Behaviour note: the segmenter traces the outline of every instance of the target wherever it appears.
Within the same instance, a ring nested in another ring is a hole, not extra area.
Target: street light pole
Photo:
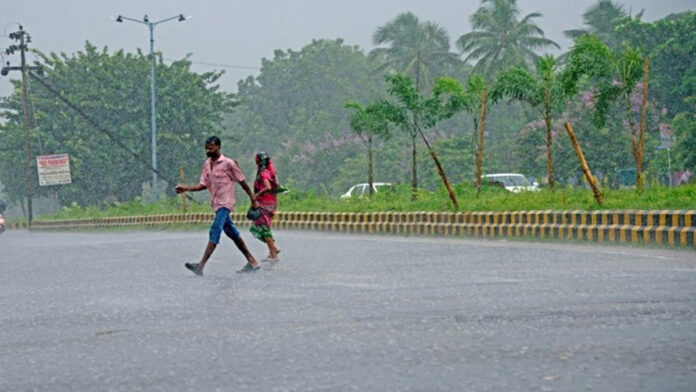
[[[126,20],[146,25],[149,29],[150,35],[150,42],[151,88],[151,141],[152,163],[152,201],[156,202],[158,198],[157,183],[157,159],[156,136],[157,132],[156,117],[156,97],[155,93],[156,89],[155,59],[154,48],[154,29],[157,24],[177,19],[180,23],[192,17],[186,17],[182,14],[164,19],[155,22],[151,22],[146,14],[142,21],[132,18],[120,15],[114,21],[121,23]]]
[[[153,167],[152,176],[152,199],[153,203],[157,201],[158,197],[157,182],[158,182],[157,173],[157,161],[156,138],[157,129],[156,120],[156,99],[155,95],[156,83],[155,66],[154,43],[154,23],[148,23],[150,35],[150,52],[151,74],[151,143],[152,169]]]
[[[669,147],[665,149],[667,149],[668,161],[668,171],[669,187],[672,187],[673,183],[672,177],[671,166],[670,148]]]
[[[668,187],[672,187],[672,183],[673,183],[672,179],[671,164],[671,156],[670,152],[671,148],[671,145],[665,145],[664,142],[656,147],[659,150],[663,150],[663,149],[667,151],[668,165],[668,179],[669,183]]]

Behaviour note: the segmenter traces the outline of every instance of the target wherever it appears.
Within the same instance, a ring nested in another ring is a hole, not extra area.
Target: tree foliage
[[[588,8],[586,12],[582,15],[584,24],[584,28],[565,30],[564,33],[568,38],[575,40],[583,35],[593,35],[612,49],[617,50],[621,48],[621,37],[615,32],[628,15],[623,6],[610,0],[599,0],[597,3]],[[642,10],[636,18],[639,20],[642,15]]]
[[[374,181],[373,144],[374,137],[380,137],[385,138],[389,136],[389,125],[387,109],[384,102],[375,102],[370,104],[365,107],[356,102],[351,100],[346,103],[345,107],[356,110],[350,117],[350,122],[351,128],[356,134],[360,136],[367,148],[368,156],[368,174],[369,194],[372,195],[374,191],[373,185]]]
[[[522,67],[513,67],[503,71],[496,81],[492,94],[492,101],[495,102],[505,97],[525,102],[538,111],[539,116],[543,119],[546,130],[546,138],[547,181],[550,188],[554,187],[552,141],[552,117],[554,113],[558,113],[563,107],[566,101],[566,95],[561,82],[561,72],[557,67],[555,59],[551,55],[546,55],[537,59],[536,68],[536,76]]]
[[[458,208],[458,203],[444,169],[424,131],[433,128],[438,122],[450,118],[465,107],[469,102],[460,83],[452,78],[441,78],[437,80],[429,97],[420,94],[414,82],[409,76],[402,74],[387,76],[388,90],[397,103],[391,105],[385,104],[388,109],[387,113],[391,113],[391,119],[396,125],[408,130],[412,140],[412,166],[413,170],[412,185],[412,193],[414,200],[417,194],[416,147],[415,138],[420,135],[436,166],[437,170],[455,208]]]
[[[673,127],[676,139],[675,150],[675,160],[677,166],[686,169],[696,172],[696,115],[692,112],[682,112],[675,117],[673,121]]]
[[[613,51],[593,35],[584,35],[579,37],[570,53],[570,60],[567,68],[566,91],[571,92],[576,88],[578,79],[582,76],[587,77],[595,90],[594,99],[594,121],[597,126],[604,126],[611,106],[618,103],[624,107],[624,118],[627,124],[631,142],[631,150],[636,162],[636,172],[639,193],[643,188],[643,180],[641,175],[644,152],[644,124],[641,122],[639,127],[636,117],[642,110],[642,105],[632,102],[632,97],[637,88],[645,89],[644,83],[639,83],[647,70],[647,59],[643,58],[642,51],[625,43],[621,51]]]
[[[300,50],[276,50],[273,59],[263,59],[260,75],[240,81],[236,97],[240,105],[226,121],[227,136],[236,142],[227,149],[231,155],[239,158],[243,167],[253,168],[252,156],[255,151],[264,150],[273,156],[280,175],[286,183],[303,189],[310,188],[338,191],[338,185],[332,186],[338,177],[341,164],[348,158],[357,155],[362,148],[360,139],[350,128],[350,124],[346,120],[347,111],[344,107],[347,101],[368,102],[378,98],[384,84],[381,77],[373,73],[375,66],[357,46],[345,45],[341,39],[333,40],[314,40]]]
[[[553,41],[544,37],[544,32],[533,20],[540,17],[541,13],[536,12],[528,14],[519,19],[520,11],[515,0],[482,0],[480,8],[469,18],[474,30],[461,36],[456,43],[462,53],[467,54],[463,61],[476,60],[475,70],[483,73],[490,78],[501,69],[512,66],[530,67],[535,61],[538,56],[536,51],[550,46],[560,47]]]
[[[145,159],[138,162],[128,150],[118,146],[103,133],[88,123],[41,85],[31,83],[30,106],[32,120],[30,124],[33,188],[36,195],[52,195],[65,205],[75,202],[82,205],[132,199],[142,193],[142,185],[150,180],[150,121],[149,57],[140,52],[133,54],[117,51],[110,54],[106,48],[100,50],[87,42],[84,49],[72,55],[52,53],[48,55],[39,54],[45,70],[44,81],[115,136],[129,149]],[[229,95],[219,91],[216,83],[222,72],[196,74],[190,70],[190,62],[185,58],[166,66],[160,58],[156,67],[157,78],[158,164],[162,179],[170,179],[170,186],[175,185],[181,164],[196,180],[200,169],[203,142],[209,134],[219,131],[223,114],[231,110],[233,103]],[[0,127],[1,144],[6,147],[0,153],[0,166],[9,199],[16,203],[26,196],[25,175],[21,175],[25,166],[22,98],[19,81],[15,81],[15,92],[0,103],[6,123]],[[37,187],[35,155],[69,153],[73,184],[48,187]]]
[[[373,35],[373,44],[378,45],[388,44],[390,47],[379,47],[371,51],[370,55],[379,63],[378,71],[398,72],[410,75],[414,78],[417,89],[421,90],[426,87],[430,87],[438,74],[442,72],[444,68],[455,65],[460,62],[455,54],[450,52],[450,39],[446,30],[434,22],[427,21],[423,22],[417,16],[410,12],[406,12],[398,15],[394,20],[378,28]]]
[[[253,170],[253,153],[267,150],[275,160],[282,182],[300,190],[337,195],[364,178],[371,165],[375,181],[411,183],[432,190],[442,187],[441,173],[429,158],[435,151],[442,171],[452,183],[472,183],[472,176],[493,172],[520,172],[540,180],[545,176],[561,183],[579,184],[577,160],[562,128],[563,121],[571,121],[593,172],[602,177],[630,167],[635,148],[628,136],[637,129],[644,58],[649,55],[651,62],[647,136],[645,147],[647,172],[652,176],[666,169],[664,150],[657,151],[657,130],[672,128],[677,139],[671,154],[673,168],[694,169],[693,102],[696,92],[696,12],[684,12],[650,23],[631,16],[618,4],[602,0],[584,14],[584,26],[570,34],[576,39],[572,52],[561,62],[563,73],[549,56],[540,59],[536,51],[554,44],[542,35],[538,12],[522,16],[515,0],[484,0],[472,19],[473,31],[463,35],[457,44],[469,61],[476,62],[477,72],[450,52],[448,33],[435,22],[423,21],[411,13],[400,14],[374,32],[377,48],[368,55],[360,48],[337,40],[313,40],[299,50],[276,50],[271,58],[263,60],[259,75],[240,80],[236,95],[223,94],[215,85],[220,73],[192,74],[187,58],[166,66],[159,58],[157,68],[158,162],[164,178],[177,179],[179,164],[184,165],[189,181],[198,181],[204,137],[216,132],[223,138],[223,153],[238,160],[246,173]],[[36,83],[30,83],[31,155],[70,152],[74,185],[36,188],[35,161],[31,160],[35,191],[67,203],[93,204],[136,197],[149,181],[149,58],[141,53],[109,52],[88,46],[76,54],[52,54],[41,57],[48,70],[44,79],[142,158],[139,162]],[[16,81],[15,93],[0,103],[5,121],[0,125],[0,171],[4,198],[16,202],[25,196],[24,128],[20,89]],[[376,137],[363,114],[378,113],[395,126],[388,138]],[[365,103],[359,107],[345,108],[348,100]],[[482,117],[484,90],[488,101]],[[364,153],[369,143],[374,155]],[[548,174],[553,161],[553,178]]]
[[[643,52],[651,58],[651,76],[650,88],[653,99],[662,104],[668,112],[674,115],[683,112],[692,110],[692,106],[686,102],[686,98],[696,96],[696,64],[693,60],[696,56],[696,12],[686,12],[678,14],[671,15],[663,19],[650,23],[634,19],[628,20],[617,28],[617,34],[632,45],[643,48]]]

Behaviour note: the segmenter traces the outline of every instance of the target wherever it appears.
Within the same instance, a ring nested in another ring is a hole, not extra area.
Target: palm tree
[[[412,75],[419,91],[431,85],[438,69],[447,65],[453,65],[460,62],[455,54],[450,52],[450,39],[446,30],[433,22],[423,22],[411,12],[400,14],[392,21],[383,26],[379,27],[373,36],[373,44],[378,45],[388,44],[390,46],[377,48],[369,54],[380,62],[379,71],[389,71]]]
[[[347,101],[344,107],[355,110],[350,117],[350,127],[362,140],[366,145],[368,153],[368,173],[369,195],[373,195],[374,187],[373,140],[376,135],[386,139],[389,132],[389,124],[380,102],[370,104],[365,107],[353,100]]]
[[[417,182],[415,138],[420,135],[431,156],[455,209],[459,209],[459,204],[442,165],[424,132],[424,129],[433,129],[437,123],[451,117],[468,106],[470,101],[458,80],[450,78],[439,78],[435,82],[431,96],[427,96],[418,92],[414,82],[410,77],[404,74],[396,74],[387,78],[389,92],[395,100],[395,103],[384,102],[382,111],[392,123],[410,131],[410,136],[412,137],[413,155],[412,199],[415,200],[417,195]]]
[[[574,40],[580,36],[586,34],[591,34],[596,36],[603,42],[613,49],[617,49],[620,45],[615,29],[619,24],[627,15],[623,6],[610,0],[599,0],[596,4],[587,9],[583,16],[584,28],[577,29],[565,30],[564,33],[567,37]],[[636,19],[640,19],[641,12]]]
[[[480,195],[482,182],[482,174],[483,156],[486,116],[487,92],[488,88],[485,78],[479,72],[471,75],[468,81],[466,90],[468,97],[467,99],[468,103],[464,106],[468,113],[472,116],[474,124],[474,133],[477,137],[476,169],[475,172],[477,192],[477,197]]]
[[[373,44],[378,45],[388,45],[388,47],[381,47],[374,49],[369,56],[380,63],[378,71],[386,71],[391,74],[405,74],[413,78],[416,91],[421,92],[433,85],[434,75],[443,67],[462,63],[455,54],[450,52],[450,38],[445,29],[433,22],[423,22],[411,12],[400,14],[392,21],[383,26],[379,27],[373,36]],[[397,120],[393,122],[400,124],[403,130],[409,134],[412,144],[412,198],[415,199],[418,180],[416,163],[417,149],[416,142],[419,130],[411,122]]]
[[[543,117],[546,128],[547,179],[549,186],[552,190],[554,186],[553,173],[552,148],[552,135],[551,128],[552,112],[561,108],[565,102],[566,94],[561,85],[561,74],[557,67],[556,60],[548,54],[538,59],[536,66],[536,75],[520,67],[512,67],[501,72],[497,80],[492,93],[492,101],[495,102],[504,97],[510,98],[525,102],[538,111],[541,117]]]
[[[502,68],[515,65],[527,68],[536,61],[538,56],[534,51],[551,46],[560,47],[553,41],[544,37],[544,31],[536,25],[533,20],[541,16],[538,12],[528,14],[520,20],[518,16],[520,12],[517,7],[516,0],[481,0],[481,6],[470,18],[471,23],[474,30],[461,36],[456,43],[462,54],[468,53],[464,61],[476,60],[475,70],[482,72],[490,78]]]
[[[642,88],[647,88],[649,68],[649,59],[643,57],[642,51],[638,48],[626,45],[620,50],[613,50],[594,35],[582,35],[576,39],[575,44],[569,54],[569,61],[563,76],[566,93],[570,95],[576,93],[578,88],[578,81],[583,77],[588,77],[594,86],[596,91],[593,96],[594,106],[593,120],[596,126],[603,126],[610,113],[611,106],[616,102],[623,101],[625,116],[630,132],[632,152],[636,161],[637,169],[636,185],[638,192],[642,191],[643,180],[641,174],[645,120],[646,91],[642,91],[644,95],[641,107],[641,122],[638,126],[634,117],[635,108],[630,98],[635,91],[642,76],[644,80]]]

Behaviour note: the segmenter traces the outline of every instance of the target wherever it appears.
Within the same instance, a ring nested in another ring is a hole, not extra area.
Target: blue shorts
[[[227,236],[232,239],[239,238],[241,237],[239,230],[235,227],[231,218],[230,217],[230,210],[226,208],[222,207],[216,211],[214,220],[209,233],[209,241],[213,243],[218,244],[220,240],[221,232],[224,231]]]

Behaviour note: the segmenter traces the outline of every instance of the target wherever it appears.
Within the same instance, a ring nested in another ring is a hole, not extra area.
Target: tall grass
[[[475,187],[463,184],[455,186],[454,190],[460,203],[460,211],[508,211],[541,210],[670,209],[696,209],[696,184],[681,186],[676,188],[652,187],[639,194],[633,189],[612,190],[608,189],[603,190],[606,205],[598,206],[593,197],[591,191],[580,188],[559,188],[553,191],[544,189],[539,192],[527,192],[515,194],[498,187],[484,187],[478,198]],[[435,191],[419,190],[417,200],[412,201],[410,185],[396,185],[393,190],[380,192],[370,197],[355,197],[348,199],[341,199],[334,196],[318,195],[313,191],[302,192],[294,190],[279,196],[279,211],[355,212],[394,211],[454,211],[444,188]],[[139,198],[130,202],[116,203],[102,208],[73,206],[65,207],[57,213],[43,216],[39,218],[46,220],[165,214],[182,213],[181,198],[173,197],[156,203],[145,203]],[[211,212],[210,205],[188,202],[188,212]],[[235,211],[245,211],[249,204],[242,192],[238,197],[240,202]]]

